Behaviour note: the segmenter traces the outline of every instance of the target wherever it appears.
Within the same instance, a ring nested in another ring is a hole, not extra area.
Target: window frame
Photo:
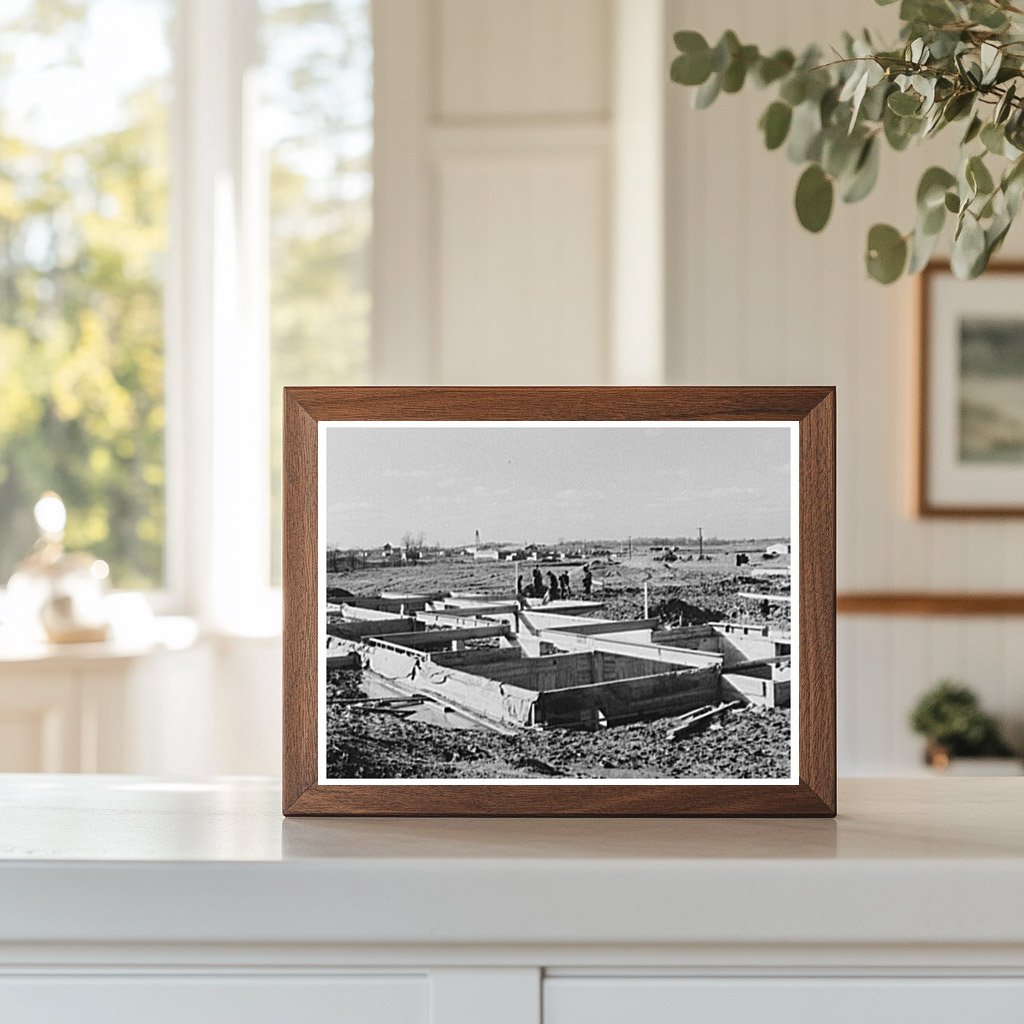
[[[270,584],[268,344],[267,318],[266,161],[258,139],[260,10],[258,0],[177,0],[174,13],[174,96],[172,112],[169,268],[165,296],[167,527],[165,555],[167,587],[148,595],[155,611],[191,614],[206,631],[236,635],[271,636],[281,630],[280,590]]]

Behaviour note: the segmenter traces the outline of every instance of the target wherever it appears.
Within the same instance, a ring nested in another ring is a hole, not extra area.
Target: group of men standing
[[[574,596],[568,571],[563,571],[558,577],[551,569],[545,575],[538,567],[534,567],[532,574],[532,583],[524,586],[522,575],[517,578],[517,586],[520,597],[542,598],[545,603],[556,600],[565,600]],[[593,579],[589,565],[583,567],[582,584],[582,591],[584,599],[590,599]]]

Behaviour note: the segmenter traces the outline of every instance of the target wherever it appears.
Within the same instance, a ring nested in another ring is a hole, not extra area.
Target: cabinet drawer
[[[169,976],[103,975],[91,977],[42,975],[30,977],[0,977],[0,1020],[29,1024],[52,1024],[56,1021],[73,1021],[77,1024],[118,1024],[141,1021],[147,1024],[384,1024],[428,1024],[428,986],[425,976],[247,976]]]
[[[959,1024],[972,1020],[993,1024],[1020,1024],[1024,1019],[1024,979],[887,979],[813,978],[776,979],[636,978],[587,978],[549,977],[544,984],[544,1024],[693,1024],[732,1024],[744,1020],[756,1020],[760,1024],[790,1024],[807,1020],[819,1024]]]

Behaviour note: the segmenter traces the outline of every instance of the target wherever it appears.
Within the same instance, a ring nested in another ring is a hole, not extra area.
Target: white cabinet
[[[817,977],[813,978],[712,978],[646,977],[584,978],[556,977],[547,979],[544,986],[544,1024],[693,1024],[735,1024],[739,1021],[756,1021],[760,1024],[954,1024],[975,1020],[991,1024],[1019,1024],[1024,1018],[1024,978],[1007,979],[991,978],[922,979]]]
[[[428,1024],[428,984],[425,974],[406,976],[358,976],[310,977],[281,975],[277,977],[237,976],[59,977],[0,979],[0,1019],[21,1024],[53,1024],[58,1021],[73,1021],[77,1024],[116,1024],[139,1021],[148,1024],[383,1024]]]
[[[838,820],[281,819],[279,786],[257,779],[173,779],[90,775],[0,776],[0,1022],[114,1024],[638,1024],[1022,1024],[1024,1020],[1024,807],[1019,779],[842,780]]]

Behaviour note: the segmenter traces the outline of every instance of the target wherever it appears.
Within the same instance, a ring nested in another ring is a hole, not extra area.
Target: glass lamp
[[[110,630],[104,603],[109,589],[109,568],[105,562],[85,553],[66,553],[63,541],[67,515],[63,500],[54,492],[45,492],[34,506],[34,513],[40,536],[32,551],[19,565],[8,583],[9,628],[16,624],[24,630],[23,639],[46,639],[53,643],[72,643],[95,642],[107,639]]]

